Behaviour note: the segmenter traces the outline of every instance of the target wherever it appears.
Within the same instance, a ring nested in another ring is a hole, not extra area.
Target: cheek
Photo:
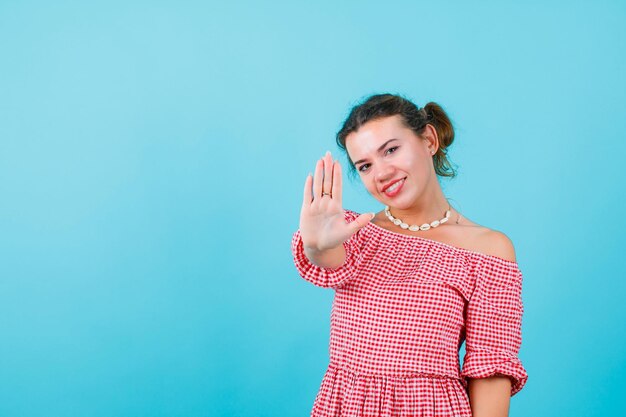
[[[430,179],[430,174],[433,168],[426,163],[423,164],[425,165],[420,166],[418,175],[421,181],[425,183],[429,181]]]
[[[415,158],[406,161],[406,166],[410,167],[413,172],[417,172],[423,175],[424,174],[428,173],[431,168],[432,163],[431,159],[415,157]]]

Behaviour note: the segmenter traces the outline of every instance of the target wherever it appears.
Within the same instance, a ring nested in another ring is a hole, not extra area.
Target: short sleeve
[[[518,356],[522,341],[521,334],[522,316],[524,310],[522,300],[522,275],[517,263],[494,257],[482,256],[475,267],[475,285],[467,305],[465,329],[466,349],[461,376],[466,388],[468,384],[468,378],[484,378],[496,375],[508,376],[512,382],[511,397],[520,391],[526,383],[528,375]]]
[[[305,255],[300,230],[296,231],[293,235],[291,243],[291,248],[295,266],[301,277],[317,286],[327,288],[338,288],[344,285],[356,276],[361,254],[360,248],[362,241],[362,229],[354,234],[346,241],[343,244],[346,254],[345,262],[337,268],[326,268],[320,267],[312,263]],[[348,210],[344,210],[344,215],[346,222],[351,222],[361,214]]]

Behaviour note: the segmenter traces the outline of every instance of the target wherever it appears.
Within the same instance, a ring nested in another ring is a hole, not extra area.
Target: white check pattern
[[[370,222],[344,243],[347,256],[343,266],[333,269],[321,268],[311,263],[305,256],[299,229],[294,233],[291,246],[295,266],[301,277],[317,286],[334,289],[335,296],[332,309],[329,352],[330,361],[311,411],[312,417],[364,417],[447,416],[472,417],[467,388],[469,378],[482,378],[494,375],[506,375],[512,380],[511,396],[520,391],[529,378],[518,356],[521,344],[522,296],[522,274],[517,263],[494,256],[448,245],[431,239],[392,232]],[[343,210],[346,221],[353,221],[360,214],[350,210]],[[459,350],[465,339],[466,347],[462,370],[459,363]]]

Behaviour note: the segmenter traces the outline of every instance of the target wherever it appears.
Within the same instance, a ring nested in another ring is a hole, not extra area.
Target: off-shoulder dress
[[[507,376],[512,380],[511,397],[520,391],[527,381],[528,375],[518,356],[521,345],[522,304],[522,274],[517,262],[453,246],[427,238],[393,232],[370,222],[344,243],[346,259],[343,265],[335,269],[317,267],[304,254],[300,230],[293,234],[291,246],[295,266],[301,277],[317,286],[335,290],[330,320],[330,360],[311,410],[311,417],[365,417],[444,416],[471,417],[468,389],[468,378],[481,378],[497,375]],[[344,209],[345,221],[353,221],[360,213]],[[462,368],[459,362],[459,350],[464,340],[466,344]]]

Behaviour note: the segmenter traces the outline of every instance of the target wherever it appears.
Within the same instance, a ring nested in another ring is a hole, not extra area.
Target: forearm
[[[505,376],[494,376],[487,378],[470,378],[468,387],[470,403],[472,411],[472,417],[508,417],[509,411],[511,387],[511,380]]]
[[[304,246],[305,255],[314,265],[324,268],[329,268],[333,269],[341,266],[345,263],[346,255],[345,249],[343,244],[334,248],[321,251]]]

